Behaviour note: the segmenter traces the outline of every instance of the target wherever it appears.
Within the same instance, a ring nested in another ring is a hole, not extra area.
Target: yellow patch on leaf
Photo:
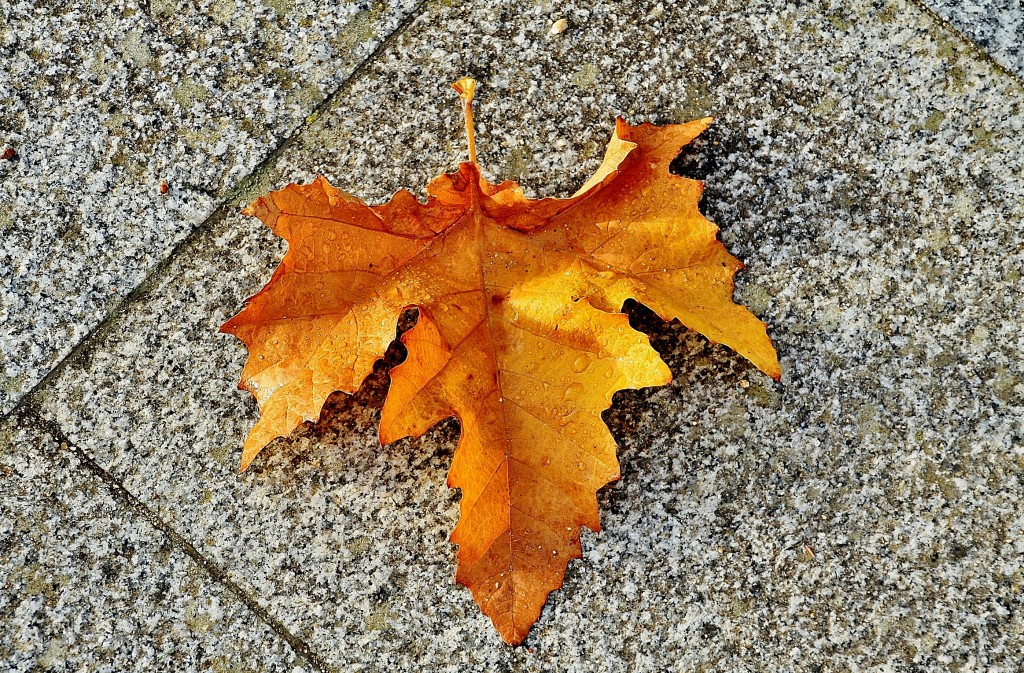
[[[464,99],[471,160],[428,184],[425,204],[403,189],[384,205],[370,206],[318,178],[308,185],[290,185],[257,200],[248,210],[290,244],[271,281],[221,330],[238,336],[250,349],[240,386],[255,395],[262,414],[244,444],[243,471],[267,443],[318,417],[328,396],[339,390],[354,394],[393,339],[398,317],[411,306],[419,310],[418,323],[402,336],[408,358],[394,369],[379,428],[382,444],[420,434],[452,415],[460,420],[461,436],[449,475],[449,486],[462,489],[461,518],[451,538],[459,546],[457,580],[467,586],[507,643],[521,643],[538,617],[549,592],[561,586],[569,559],[580,557],[580,528],[600,529],[596,491],[619,476],[614,441],[601,416],[617,390],[668,384],[672,375],[644,335],[631,329],[620,308],[629,297],[735,350],[772,378],[780,378],[779,363],[763,323],[732,300],[734,273],[743,266],[717,239],[717,228],[697,211],[702,183],[670,174],[669,163],[712,121],[708,119],[667,126],[617,124],[603,164],[577,193],[568,199],[527,199],[516,183],[489,184],[476,164],[471,104],[476,82],[466,79],[453,85]]]

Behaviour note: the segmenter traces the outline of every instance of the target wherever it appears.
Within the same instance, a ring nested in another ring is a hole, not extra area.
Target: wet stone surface
[[[631,306],[632,323],[649,334],[676,377],[664,388],[620,393],[605,417],[621,448],[622,480],[599,493],[603,531],[583,536],[584,558],[574,563],[523,648],[506,648],[454,576],[455,550],[447,540],[458,513],[458,494],[444,485],[459,427],[446,421],[421,438],[380,447],[375,430],[386,385],[385,363],[357,395],[332,397],[319,422],[269,446],[244,475],[236,473],[242,441],[257,416],[253,400],[235,389],[245,349],[216,329],[267,281],[284,248],[256,220],[232,214],[185,246],[153,286],[39,396],[43,414],[338,670],[691,671],[778,670],[1013,671],[1024,643],[1022,477],[1024,471],[1024,370],[1020,364],[1024,201],[1024,90],[910,2],[822,4],[800,9],[780,3],[725,0],[697,13],[672,3],[571,5],[545,2],[523,10],[435,3],[353,82],[346,99],[315,121],[263,176],[263,190],[325,174],[337,186],[377,203],[402,186],[415,190],[465,157],[461,123],[448,82],[468,73],[480,79],[477,138],[482,167],[489,179],[517,178],[534,197],[572,193],[598,164],[615,117],[664,123],[714,114],[716,125],[675,163],[681,173],[707,182],[702,208],[719,226],[726,246],[745,262],[736,297],[769,323],[785,372],[777,385],[722,347]],[[550,24],[564,17],[567,30],[551,36]]]
[[[1002,65],[1024,78],[1024,5],[1016,0],[925,0],[930,7],[983,49]]]
[[[73,4],[14,0],[0,5],[0,157],[0,267],[0,350],[11,355],[0,360],[0,413],[7,411],[123,299],[170,250],[214,209],[216,202],[290,134],[415,5],[411,0],[373,3],[343,2],[327,7],[311,0],[206,0],[194,3],[89,0]]]
[[[0,620],[5,624],[0,634],[0,660],[5,671],[139,670],[274,671],[296,672],[307,670],[300,659],[238,599],[213,580],[158,530],[113,499],[100,479],[86,473],[75,456],[40,429],[8,421],[0,429]]]

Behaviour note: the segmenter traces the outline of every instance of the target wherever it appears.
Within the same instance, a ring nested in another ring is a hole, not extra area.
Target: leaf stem
[[[452,84],[452,88],[458,93],[463,102],[463,106],[468,144],[470,162],[476,163],[477,159],[475,141],[475,136],[472,109],[472,102],[476,86],[476,81],[469,77],[465,77]]]

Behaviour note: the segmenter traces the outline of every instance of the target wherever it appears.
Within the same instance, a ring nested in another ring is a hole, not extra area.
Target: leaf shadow
[[[615,392],[611,407],[601,415],[616,442],[622,478],[601,489],[598,495],[601,512],[616,514],[629,505],[624,499],[623,481],[647,474],[648,453],[655,438],[673,435],[693,420],[682,415],[653,414],[661,405],[654,403],[655,396],[668,396],[678,400],[677,408],[689,407],[693,401],[692,390],[702,390],[701,398],[735,387],[739,381],[757,373],[756,368],[726,346],[711,343],[707,338],[681,324],[678,320],[664,321],[654,311],[634,300],[628,300],[623,307],[632,327],[648,336],[652,345],[673,372],[673,381],[665,386]],[[678,457],[700,465],[708,456],[689,455]]]
[[[305,479],[318,480],[320,472],[357,474],[382,459],[400,470],[429,470],[443,484],[461,434],[460,423],[453,417],[439,423],[419,438],[407,438],[382,447],[375,440],[380,414],[390,386],[390,371],[404,360],[407,352],[400,340],[403,333],[414,326],[418,315],[414,308],[401,316],[394,340],[355,394],[335,393],[328,398],[316,423],[306,423],[288,438],[279,438],[267,446],[250,468],[252,478],[284,482],[296,480],[301,472]],[[644,456],[654,438],[671,433],[688,421],[681,417],[651,417],[654,395],[679,395],[681,406],[691,386],[718,388],[732,386],[755,368],[726,347],[714,344],[675,321],[667,322],[642,304],[629,299],[622,308],[633,328],[645,334],[672,371],[675,380],[665,387],[618,391],[602,416],[616,442],[623,480],[644,473]],[[628,505],[614,482],[598,491],[601,512],[615,514]],[[455,504],[462,498],[460,489],[451,489],[450,501]]]
[[[439,423],[422,437],[433,441],[405,439],[385,446],[379,445],[376,436],[380,414],[390,386],[390,371],[406,359],[407,352],[400,337],[415,325],[418,318],[417,309],[409,309],[402,314],[397,322],[395,339],[388,346],[383,357],[375,362],[371,372],[353,395],[337,391],[328,397],[316,422],[303,424],[289,436],[276,439],[265,447],[248,471],[258,478],[287,479],[285,475],[313,468],[327,470],[343,468],[347,471],[364,467],[381,456],[393,461],[410,462],[410,470],[434,457],[450,464],[458,434],[458,423],[452,419]],[[426,446],[443,447],[440,452],[434,449],[426,450]]]

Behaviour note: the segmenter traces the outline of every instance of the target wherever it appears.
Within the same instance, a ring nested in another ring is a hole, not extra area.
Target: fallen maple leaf
[[[262,414],[244,445],[242,469],[271,441],[318,417],[326,398],[337,390],[354,393],[393,339],[399,315],[412,306],[419,310],[418,323],[402,336],[408,358],[394,369],[380,424],[381,443],[419,435],[444,418],[458,417],[462,432],[449,475],[449,486],[462,488],[461,519],[450,539],[459,545],[457,581],[467,586],[507,643],[522,642],[551,591],[561,586],[568,560],[580,557],[580,526],[600,530],[596,490],[619,477],[614,440],[601,418],[616,390],[668,384],[672,375],[644,335],[631,329],[621,308],[627,297],[732,348],[776,380],[781,372],[763,323],[732,300],[734,274],[742,266],[716,238],[717,228],[697,211],[703,183],[669,174],[669,163],[711,122],[709,118],[678,125],[632,127],[619,118],[604,161],[594,176],[570,199],[528,199],[513,181],[494,185],[483,178],[476,163],[471,104],[476,82],[467,78],[453,85],[464,101],[470,158],[456,173],[441,175],[428,185],[426,204],[401,190],[385,205],[369,206],[319,177],[308,185],[289,185],[258,200],[247,209],[290,244],[271,281],[221,330],[237,335],[250,349],[240,385],[255,395]]]

